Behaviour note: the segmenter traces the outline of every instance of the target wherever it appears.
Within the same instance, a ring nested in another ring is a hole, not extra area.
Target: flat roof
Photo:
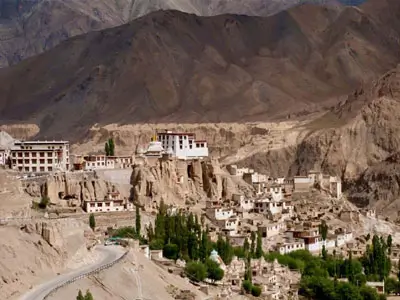
[[[42,140],[38,140],[34,141],[15,141],[14,144],[16,145],[33,144],[67,144],[70,142],[68,141],[58,141],[54,140],[52,141]]]

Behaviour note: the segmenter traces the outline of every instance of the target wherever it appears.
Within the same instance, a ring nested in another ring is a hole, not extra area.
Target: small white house
[[[214,207],[212,208],[207,208],[206,210],[206,214],[209,219],[214,220],[220,221],[229,219],[231,217],[234,215],[234,211],[232,208]]]
[[[305,249],[305,245],[304,241],[300,240],[295,240],[289,241],[279,244],[278,245],[278,250],[281,255],[296,251]]]

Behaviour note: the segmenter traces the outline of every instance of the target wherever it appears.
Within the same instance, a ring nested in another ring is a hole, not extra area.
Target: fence
[[[42,299],[44,300],[48,298],[48,297],[59,289],[68,285],[76,281],[84,278],[101,271],[107,269],[111,267],[125,258],[129,251],[126,251],[123,255],[114,261],[112,262],[99,267],[94,270],[90,271],[87,272],[78,276],[76,276],[69,280],[63,283],[58,285],[48,292],[48,294]]]

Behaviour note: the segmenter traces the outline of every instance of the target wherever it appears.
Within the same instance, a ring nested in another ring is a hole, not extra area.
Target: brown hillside
[[[94,123],[173,122],[206,122],[264,120],[312,111],[332,102],[337,96],[353,89],[355,84],[366,81],[396,65],[398,61],[398,39],[381,30],[384,20],[376,19],[368,13],[356,8],[339,9],[334,7],[303,5],[267,18],[229,15],[203,18],[175,11],[162,11],[153,13],[123,26],[77,37],[63,43],[45,54],[27,60],[14,67],[0,70],[0,117],[4,120],[19,120],[38,123],[41,128],[40,135],[50,137],[62,135],[66,138],[78,138],[78,132],[83,132]]]

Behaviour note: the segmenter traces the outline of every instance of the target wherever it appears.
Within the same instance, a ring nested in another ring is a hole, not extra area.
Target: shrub
[[[198,282],[203,281],[207,276],[207,270],[206,266],[202,263],[198,262],[190,262],[186,264],[185,271],[189,278]]]
[[[163,240],[159,239],[157,239],[152,241],[151,241],[149,246],[150,250],[160,250],[164,248],[164,244]]]
[[[252,283],[248,280],[245,280],[244,282],[243,280],[242,287],[246,293],[252,292],[251,291],[252,287]]]
[[[174,244],[168,244],[164,246],[163,251],[163,256],[169,259],[177,260],[178,258],[179,250],[178,245]]]
[[[219,264],[214,261],[210,259],[207,259],[206,261],[207,273],[207,277],[215,282],[216,281],[218,281],[222,279],[224,275],[224,271],[219,267]]]
[[[251,288],[251,294],[256,297],[259,297],[261,294],[261,287],[254,285]]]
[[[50,201],[49,197],[45,196],[44,195],[41,199],[41,200],[38,206],[39,206],[39,208],[43,209],[47,208],[48,204],[49,206]]]

